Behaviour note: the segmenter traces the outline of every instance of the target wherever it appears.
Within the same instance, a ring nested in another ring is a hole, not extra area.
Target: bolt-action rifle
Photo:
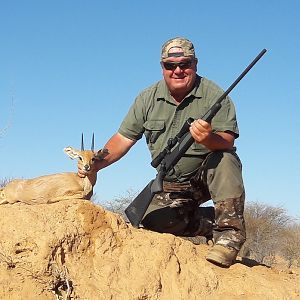
[[[189,128],[194,119],[188,118],[179,132],[174,138],[169,140],[166,148],[150,163],[154,168],[160,166],[155,179],[151,180],[148,184],[125,210],[125,212],[130,222],[134,227],[138,227],[143,217],[155,194],[163,191],[163,179],[173,169],[176,164],[194,142],[194,140],[189,130]],[[221,103],[233,89],[241,80],[266,52],[268,50],[263,49],[235,81],[216,101],[213,105],[201,118],[203,120],[210,123],[212,119],[222,107]]]

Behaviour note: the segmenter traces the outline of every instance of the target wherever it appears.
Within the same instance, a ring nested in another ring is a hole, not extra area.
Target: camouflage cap
[[[169,57],[182,57],[180,56],[189,57],[196,57],[195,55],[195,51],[193,43],[189,40],[185,38],[181,37],[177,37],[169,40],[164,43],[162,47],[161,56],[161,60],[162,60]],[[181,51],[176,52],[172,51],[169,51],[173,48],[181,48]]]

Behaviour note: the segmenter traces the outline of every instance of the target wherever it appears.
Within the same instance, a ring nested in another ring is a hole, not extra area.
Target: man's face
[[[193,58],[185,57],[168,57],[161,62],[163,72],[163,76],[168,87],[170,91],[171,95],[175,96],[178,95],[186,95],[193,89],[194,83],[196,79],[197,63],[197,59]]]

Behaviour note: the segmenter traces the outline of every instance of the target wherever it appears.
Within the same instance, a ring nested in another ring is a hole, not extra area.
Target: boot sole
[[[221,267],[227,268],[229,267],[235,262],[236,254],[232,253],[225,254],[217,250],[218,245],[215,245],[209,252],[206,257],[206,260]],[[232,255],[232,259],[227,258],[225,257],[226,255],[228,256]],[[228,251],[230,251],[229,248]]]

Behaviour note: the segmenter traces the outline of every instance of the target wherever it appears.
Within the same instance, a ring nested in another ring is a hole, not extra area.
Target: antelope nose
[[[84,167],[85,171],[89,171],[90,170],[90,166],[88,165],[84,165]]]

